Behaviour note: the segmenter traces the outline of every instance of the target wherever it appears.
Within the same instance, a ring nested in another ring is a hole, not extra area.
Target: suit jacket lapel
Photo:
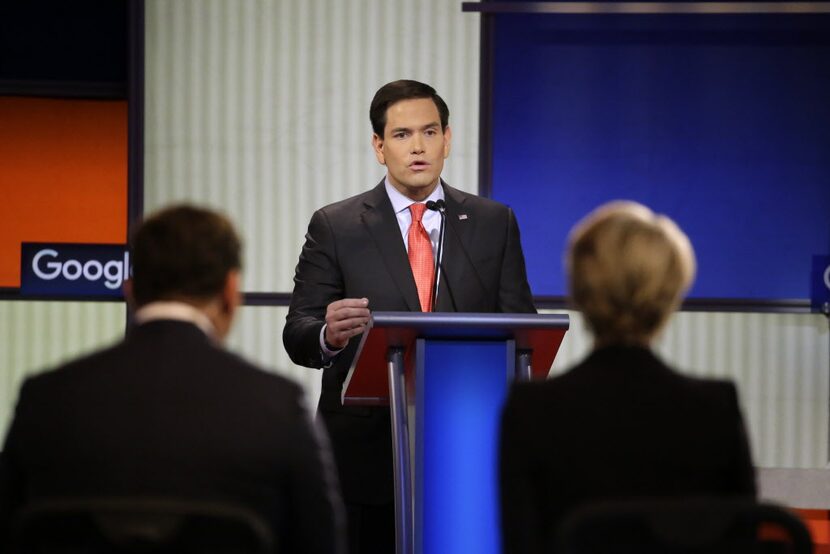
[[[382,182],[371,191],[364,203],[365,209],[361,216],[362,220],[373,238],[383,261],[393,281],[401,293],[410,311],[420,311],[420,303],[414,279],[404,245],[402,240],[398,223],[390,201],[384,187],[384,182]]]
[[[447,221],[446,225],[442,260],[442,282],[439,286],[437,306],[438,311],[457,311],[462,296],[467,296],[470,287],[480,288],[479,282],[474,274],[475,269],[468,257],[472,245],[474,241],[473,232],[473,226],[465,209],[465,197],[457,191],[442,181],[445,195]],[[463,301],[460,305],[467,305]]]

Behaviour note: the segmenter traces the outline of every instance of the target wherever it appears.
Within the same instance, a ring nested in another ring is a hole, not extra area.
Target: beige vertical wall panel
[[[66,302],[6,301],[0,303],[0,437],[4,437],[16,403],[20,384],[26,376],[45,370],[76,356],[113,342],[123,337],[126,314],[124,304],[105,302]]]
[[[656,349],[666,361],[688,374],[732,379],[736,382],[752,444],[755,463],[760,467],[781,468],[828,468],[828,432],[830,381],[830,334],[826,317],[819,315],[794,314],[720,313],[684,312],[676,314],[659,340]],[[591,350],[591,340],[579,312],[569,312],[571,325],[551,373],[556,375],[582,358]]]
[[[322,371],[293,365],[282,345],[281,336],[287,311],[285,307],[257,307],[243,307],[228,340],[228,347],[271,372],[284,376],[304,387],[309,405],[315,410],[319,398],[322,379]]]
[[[311,213],[321,206],[371,188],[385,173],[371,152],[368,107],[375,90],[384,83],[399,78],[413,78],[433,84],[450,105],[454,147],[443,176],[452,184],[467,191],[477,191],[479,17],[462,13],[458,1],[365,0],[345,2],[341,0],[151,0],[146,3],[145,209],[150,210],[174,201],[191,201],[224,209],[239,224],[247,245],[246,291],[291,291],[293,271]]]

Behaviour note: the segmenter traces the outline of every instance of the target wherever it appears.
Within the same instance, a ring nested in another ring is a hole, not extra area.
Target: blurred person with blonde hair
[[[636,202],[616,201],[599,207],[576,225],[569,236],[566,263],[571,301],[582,313],[595,341],[592,352],[579,365],[543,383],[518,383],[511,392],[503,412],[501,446],[501,483],[504,553],[550,552],[556,526],[568,512],[586,502],[644,497],[671,497],[693,495],[756,495],[755,476],[735,386],[731,382],[686,376],[671,368],[653,352],[651,346],[693,282],[696,258],[688,238],[672,220]]]

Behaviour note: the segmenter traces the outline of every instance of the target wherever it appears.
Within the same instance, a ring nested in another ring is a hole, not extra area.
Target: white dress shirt
[[[408,232],[412,220],[409,206],[415,202],[401,193],[391,185],[387,177],[385,181],[385,188],[388,195],[397,219],[400,228],[403,241],[408,253]],[[441,219],[439,212],[432,210],[425,210],[422,220],[422,223],[430,238],[433,250],[433,257],[437,253]],[[440,182],[433,191],[422,203],[426,203],[432,201],[444,200],[444,192]]]

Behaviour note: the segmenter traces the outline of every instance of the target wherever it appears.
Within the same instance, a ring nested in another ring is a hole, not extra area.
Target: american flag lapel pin
[[[458,217],[459,220],[467,220],[468,218],[467,214],[459,214]]]

